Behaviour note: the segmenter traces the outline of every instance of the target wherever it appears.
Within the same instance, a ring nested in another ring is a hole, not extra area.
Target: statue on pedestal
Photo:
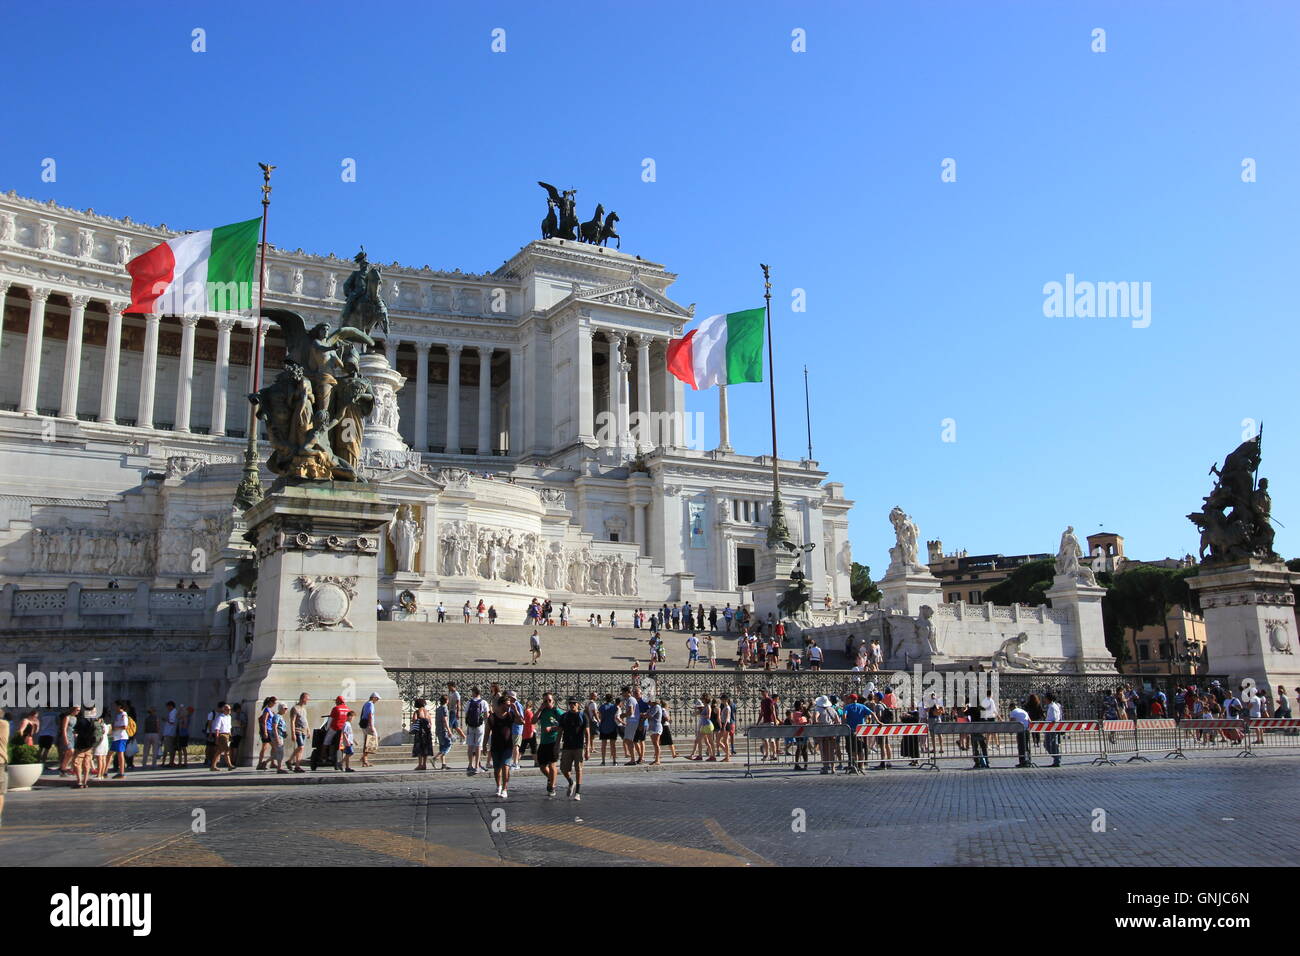
[[[388,536],[394,547],[398,572],[414,573],[416,556],[420,548],[421,525],[415,518],[413,507],[405,504],[396,511],[388,527]]]
[[[1070,577],[1079,583],[1096,586],[1093,568],[1081,561],[1083,551],[1071,525],[1063,532],[1055,561],[1055,575]]]
[[[1274,532],[1271,523],[1271,502],[1267,479],[1260,479],[1257,486],[1255,477],[1261,461],[1262,431],[1259,435],[1242,443],[1225,458],[1222,468],[1211,466],[1210,473],[1218,478],[1210,495],[1205,497],[1201,511],[1187,516],[1201,531],[1199,558],[1205,562],[1207,548],[1211,562],[1230,562],[1254,559],[1277,564],[1282,560],[1273,549]]]
[[[355,342],[373,346],[373,340],[358,328],[344,327],[332,332],[324,323],[307,330],[302,315],[285,309],[265,309],[262,314],[283,329],[286,347],[285,364],[273,382],[248,397],[256,407],[256,417],[266,422],[272,449],[266,464],[272,472],[284,478],[360,481],[358,467],[364,418],[373,406],[373,393],[366,378],[360,376]]]
[[[345,281],[343,289],[344,304],[339,321],[341,326],[355,325],[368,335],[372,334],[376,327],[380,328],[386,337],[389,333],[389,315],[380,290],[382,277],[378,267],[368,262],[363,246],[354,259],[358,266]]]
[[[906,573],[914,571],[928,571],[928,569],[918,563],[918,547],[919,529],[908,515],[898,505],[891,510],[889,517],[896,533],[896,547],[890,549],[891,562],[890,570],[899,569]]]

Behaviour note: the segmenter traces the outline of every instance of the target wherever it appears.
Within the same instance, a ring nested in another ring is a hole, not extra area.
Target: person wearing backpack
[[[472,776],[479,774],[483,747],[484,729],[488,709],[487,704],[480,695],[480,689],[476,686],[471,688],[471,697],[465,708],[466,740],[468,755],[467,775]]]
[[[102,735],[102,722],[94,720],[79,708],[74,707],[70,733],[74,781],[71,786],[75,789],[87,789],[92,770],[93,752]]]
[[[127,713],[125,707],[121,701],[117,701],[114,705],[110,746],[110,751],[113,755],[113,761],[116,765],[117,771],[112,779],[121,779],[125,777],[126,759],[126,747],[135,730],[134,722]]]

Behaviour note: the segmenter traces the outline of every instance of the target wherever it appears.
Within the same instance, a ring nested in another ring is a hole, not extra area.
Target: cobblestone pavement
[[[497,800],[491,778],[447,774],[413,783],[260,787],[253,786],[60,789],[10,794],[0,835],[0,864],[12,866],[427,865],[609,865],[632,862],[668,865],[821,865],[826,864],[1111,866],[1185,864],[1189,847],[1268,846],[1261,862],[1293,860],[1300,851],[1300,816],[1294,796],[1295,761],[1284,756],[1247,760],[1214,757],[1195,761],[1017,771],[888,771],[852,777],[770,770],[750,780],[732,768],[590,774],[581,803],[564,797],[546,799],[541,775],[533,768],[518,776],[507,801]]]

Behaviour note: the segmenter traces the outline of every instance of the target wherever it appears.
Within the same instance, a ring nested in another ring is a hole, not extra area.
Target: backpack
[[[478,727],[482,725],[484,721],[484,713],[486,709],[485,702],[481,699],[471,700],[466,712],[466,722],[469,727]]]
[[[134,718],[128,717],[126,729],[128,739],[132,739],[136,736],[137,730],[137,724]]]

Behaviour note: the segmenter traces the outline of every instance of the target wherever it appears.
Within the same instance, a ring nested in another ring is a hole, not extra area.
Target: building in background
[[[1028,562],[1053,557],[1048,553],[1015,555],[990,554],[970,555],[964,550],[944,555],[941,539],[927,541],[929,569],[940,580],[945,603],[965,602],[969,604],[982,604],[984,591],[1008,578],[1013,570]]]

